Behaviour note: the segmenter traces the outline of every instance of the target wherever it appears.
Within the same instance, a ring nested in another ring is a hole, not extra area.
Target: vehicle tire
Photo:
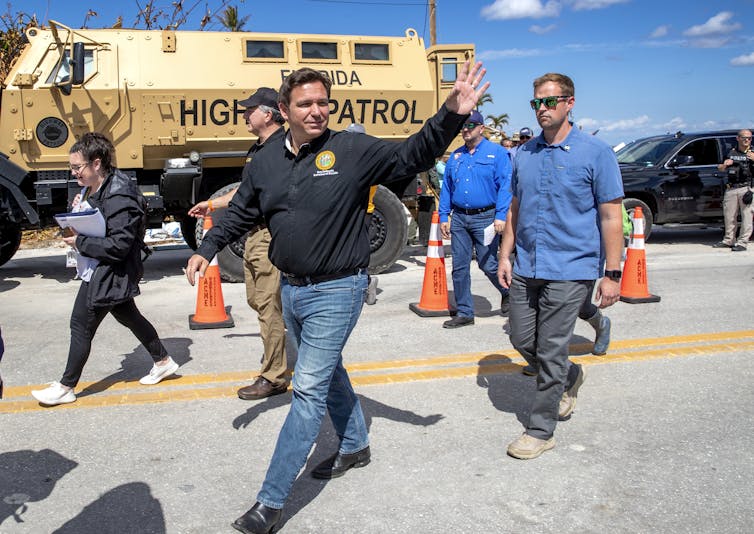
[[[236,241],[228,245],[217,253],[217,259],[220,270],[221,279],[228,282],[235,283],[244,281],[243,258],[245,247],[245,243],[248,235],[248,231]],[[203,233],[204,218],[197,218],[195,225],[195,232],[194,234],[197,245],[201,244]],[[210,199],[217,198],[238,187],[241,182],[236,182],[227,185],[217,191],[210,196]],[[221,212],[225,209],[216,211]]]
[[[371,218],[369,229],[370,251],[369,274],[378,274],[386,270],[394,264],[402,252],[407,241],[408,234],[407,221],[403,204],[389,189],[383,186],[379,186],[374,197],[375,208]]]
[[[636,207],[640,207],[642,211],[645,223],[644,236],[645,241],[648,240],[652,231],[653,223],[653,214],[647,203],[635,198],[625,198],[623,201],[624,206],[632,219]]]
[[[191,249],[196,250],[198,246],[196,239],[196,219],[190,216],[186,216],[180,220],[181,231],[185,242]]]
[[[0,224],[0,265],[2,265],[9,261],[14,256],[20,245],[22,237],[22,231],[20,225],[7,221],[2,221]]]

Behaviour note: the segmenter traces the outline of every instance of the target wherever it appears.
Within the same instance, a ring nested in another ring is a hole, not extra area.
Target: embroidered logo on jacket
[[[334,165],[336,160],[335,156],[333,152],[328,150],[329,151],[324,151],[318,154],[315,161],[315,165],[319,170],[324,171],[331,169]]]
[[[336,164],[336,157],[332,151],[327,150],[316,155],[315,164],[319,170],[312,175],[316,177],[323,176],[340,174],[331,168]]]

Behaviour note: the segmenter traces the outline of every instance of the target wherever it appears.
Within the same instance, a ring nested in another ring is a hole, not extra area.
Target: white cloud
[[[515,58],[539,56],[543,54],[543,51],[539,49],[521,49],[513,48],[515,49],[497,50],[489,50],[481,52],[475,56],[481,61],[489,61],[493,60]]]
[[[555,24],[551,24],[546,26],[541,26],[536,24],[529,27],[529,32],[534,33],[539,35],[543,35],[552,31],[556,29],[557,26]]]
[[[680,117],[675,117],[661,126],[663,130],[664,129],[669,132],[673,131],[677,131],[685,129],[687,125],[686,121]]]
[[[585,128],[589,130],[593,129],[598,128],[600,123],[597,120],[589,118],[584,118],[576,121],[576,123],[579,127],[583,129]]]
[[[704,24],[692,26],[683,32],[685,36],[694,37],[701,37],[731,33],[741,28],[741,24],[737,22],[730,24],[726,23],[733,17],[733,12],[723,11],[707,20]]]
[[[696,39],[691,40],[688,44],[693,47],[698,48],[721,48],[730,42],[730,38],[721,36],[719,37],[708,37]]]
[[[658,27],[650,34],[650,38],[658,38],[665,37],[669,32],[669,28],[671,28],[667,25],[662,25]]]
[[[543,4],[543,0],[495,0],[493,4],[483,7],[481,13],[483,17],[492,20],[502,20],[526,18],[535,18],[556,17],[560,14],[561,4],[558,0],[548,0]]]
[[[619,120],[604,124],[601,128],[602,130],[607,131],[631,130],[643,127],[650,123],[650,119],[648,115],[643,115],[635,118]]]
[[[734,58],[730,61],[731,65],[736,66],[754,66],[754,52],[747,55],[742,55]]]
[[[631,0],[572,0],[574,10],[589,10],[600,9],[608,7],[615,4],[626,3]]]

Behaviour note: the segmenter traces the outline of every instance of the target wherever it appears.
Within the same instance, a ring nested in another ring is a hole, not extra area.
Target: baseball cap
[[[529,138],[533,137],[533,133],[531,129],[527,127],[523,127],[519,132],[519,136],[522,137],[529,137]]]
[[[346,132],[355,133],[362,133],[362,134],[366,133],[365,129],[363,125],[358,123],[351,123],[345,130]]]
[[[471,122],[479,124],[484,124],[484,120],[480,112],[476,110],[475,110],[473,111],[472,111],[468,119],[467,118],[467,122]]]
[[[238,105],[248,108],[264,105],[278,110],[278,92],[274,89],[267,87],[261,87],[248,98],[238,102]]]

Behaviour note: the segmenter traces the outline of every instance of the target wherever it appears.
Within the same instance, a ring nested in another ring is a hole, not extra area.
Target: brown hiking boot
[[[508,455],[520,459],[533,459],[539,456],[544,452],[551,449],[555,446],[555,441],[553,436],[547,440],[536,438],[525,433],[508,445],[507,451]]]

